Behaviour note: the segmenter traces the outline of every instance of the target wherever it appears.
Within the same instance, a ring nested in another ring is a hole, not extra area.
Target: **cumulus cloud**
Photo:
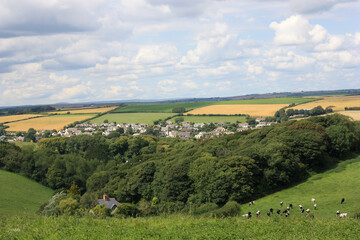
[[[173,92],[177,90],[177,86],[178,82],[174,80],[162,80],[157,83],[157,85],[162,91],[167,92]]]

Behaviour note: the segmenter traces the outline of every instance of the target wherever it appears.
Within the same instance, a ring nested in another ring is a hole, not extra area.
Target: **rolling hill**
[[[1,170],[0,171],[0,215],[24,215],[33,214],[39,209],[40,205],[47,201],[52,195],[53,192],[54,191],[42,185],[17,174]]]

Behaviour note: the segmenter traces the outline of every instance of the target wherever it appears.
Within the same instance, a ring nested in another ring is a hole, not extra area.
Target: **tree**
[[[62,214],[69,215],[74,215],[79,208],[80,206],[79,202],[71,197],[69,197],[69,198],[61,200],[60,199],[59,205],[59,209]]]
[[[186,111],[185,107],[176,107],[172,109],[172,112],[175,113],[184,113]]]
[[[24,141],[28,142],[32,142],[30,141],[35,142],[36,140],[36,130],[33,128],[29,128],[29,130],[25,133],[24,140]]]
[[[108,119],[106,119],[102,122],[104,123],[108,123],[109,122]]]

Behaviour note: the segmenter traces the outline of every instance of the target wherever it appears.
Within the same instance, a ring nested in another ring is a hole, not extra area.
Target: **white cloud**
[[[178,82],[173,80],[162,80],[157,83],[157,85],[162,91],[167,92],[173,92],[177,90],[177,89],[176,85],[177,87]]]
[[[291,0],[290,2],[290,6],[292,10],[299,13],[308,14],[327,11],[334,7],[335,5],[344,3],[358,1],[356,0]]]
[[[194,89],[198,88],[198,86],[195,82],[190,80],[186,80],[186,81],[182,83],[182,87],[183,86],[186,88],[190,89]]]

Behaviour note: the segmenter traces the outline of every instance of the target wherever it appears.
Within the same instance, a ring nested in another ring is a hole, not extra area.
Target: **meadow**
[[[223,114],[227,115],[236,114],[247,114],[253,117],[258,117],[262,116],[263,117],[274,116],[275,112],[284,107],[289,106],[286,104],[244,104],[240,105],[214,105],[196,109],[186,113],[187,114]]]
[[[176,115],[173,113],[110,113],[91,120],[90,122],[93,123],[103,123],[105,119],[106,120],[110,121],[108,122],[125,123],[138,123],[149,124],[153,124],[153,122],[160,119],[164,119]]]
[[[0,116],[0,123],[14,122],[15,121],[23,120],[36,117],[41,116],[43,115],[31,114],[23,114],[21,115],[14,115],[4,116]]]
[[[9,131],[28,131],[29,128],[33,128],[37,130],[59,130],[68,125],[75,122],[76,121],[82,121],[90,118],[95,116],[95,114],[80,114],[78,115],[60,115],[46,116],[38,118],[31,119],[5,124],[10,127],[6,130]]]
[[[118,108],[113,112],[171,112],[173,108],[178,107],[184,107],[188,111],[195,109],[213,105],[220,105],[255,104],[284,104],[288,105],[292,103],[299,104],[305,103],[307,102],[317,100],[314,98],[292,98],[280,98],[258,99],[241,100],[225,101],[199,102],[172,103],[143,104],[130,104],[126,106]]]
[[[104,113],[110,111],[111,111],[117,108],[117,106],[111,106],[113,107],[108,107],[90,108],[72,109],[63,110],[57,111],[45,112],[48,114],[68,114],[69,111],[71,115],[72,114],[85,114]]]
[[[353,120],[360,121],[360,111],[340,111],[337,113],[343,114],[343,115],[351,117]]]
[[[214,123],[225,122],[236,123],[237,121],[240,122],[245,123],[246,121],[246,117],[244,116],[182,116],[184,119],[184,121],[187,121],[195,123]],[[175,118],[170,119],[170,121],[175,122],[175,119],[178,117],[173,117]]]
[[[311,177],[302,183],[285,190],[272,194],[260,199],[255,199],[255,205],[251,206],[247,204],[242,205],[242,212],[246,214],[249,210],[254,213],[258,210],[260,210],[262,214],[262,218],[267,218],[266,214],[270,208],[284,210],[291,202],[295,208],[291,212],[291,218],[299,218],[301,215],[299,208],[300,203],[306,209],[310,209],[311,213],[316,218],[330,219],[336,217],[336,211],[345,212],[352,216],[360,212],[360,203],[359,199],[360,193],[360,180],[359,176],[360,170],[360,156],[357,157],[341,162],[334,168],[323,173],[317,174]],[[312,198],[316,198],[317,210],[313,210]],[[340,203],[342,198],[346,198],[344,204]],[[284,203],[283,207],[279,206],[282,200]]]
[[[347,96],[342,95],[338,96],[327,96],[317,101],[306,103],[294,107],[294,109],[310,109],[320,105],[321,106],[325,109],[327,107],[332,106],[333,111],[341,111],[345,110],[345,107],[360,107],[360,95],[355,95]]]
[[[8,215],[6,216],[18,215],[18,216],[35,214],[36,211],[39,210],[40,205],[47,201],[52,195],[53,191],[50,189],[25,177],[9,172],[0,169],[0,216]]]

